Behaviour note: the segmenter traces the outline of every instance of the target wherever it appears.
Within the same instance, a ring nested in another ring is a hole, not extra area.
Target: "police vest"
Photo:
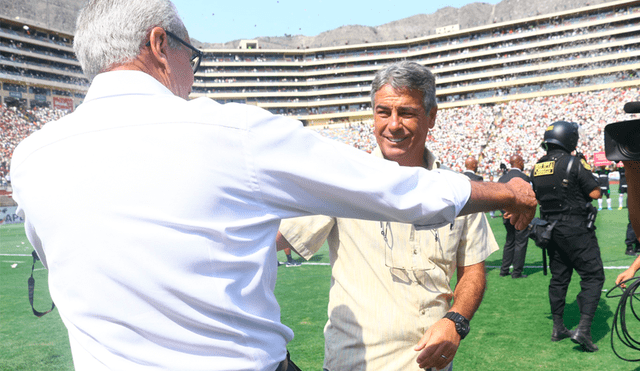
[[[576,168],[579,164],[579,158],[563,153],[564,154],[545,155],[537,162],[533,170],[531,179],[534,191],[540,205],[540,211],[542,215],[557,214],[586,214],[586,203],[579,199],[585,197],[570,197],[570,195],[582,194],[578,186]]]

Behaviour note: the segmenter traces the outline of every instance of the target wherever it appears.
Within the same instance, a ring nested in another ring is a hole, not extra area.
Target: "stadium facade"
[[[23,23],[19,17],[11,18],[0,18],[0,80],[2,87],[0,94],[3,103],[10,106],[20,106],[25,107],[44,106],[70,110],[82,102],[89,84],[82,71],[73,51],[72,46],[73,35],[59,32],[34,25]]]
[[[244,40],[238,49],[205,49],[205,57],[195,79],[191,97],[207,96],[221,102],[236,102],[260,106],[274,113],[292,116],[309,125],[364,122],[372,118],[369,89],[374,73],[384,65],[406,59],[425,65],[436,74],[439,108],[445,108],[479,104],[488,105],[512,100],[634,86],[640,84],[638,56],[640,52],[640,0],[634,1],[615,1],[532,17],[463,29],[457,23],[439,28],[431,35],[394,41],[302,49],[262,49],[259,40]],[[72,109],[82,102],[89,83],[84,77],[72,49],[73,35],[34,24],[24,23],[18,18],[0,17],[0,97],[6,105],[37,106]]]

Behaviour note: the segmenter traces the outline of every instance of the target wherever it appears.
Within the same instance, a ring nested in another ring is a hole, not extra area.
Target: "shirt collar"
[[[423,156],[424,163],[428,164],[425,169],[430,170],[439,168],[443,167],[441,163],[432,152],[428,149],[425,144],[425,150]],[[379,146],[377,146],[372,153],[373,155],[379,158],[384,158]]]
[[[125,70],[117,70],[98,74],[93,80],[84,100],[86,102],[97,99],[116,96],[131,95],[155,95],[159,94],[168,95],[174,95],[170,90],[150,75],[141,71]]]

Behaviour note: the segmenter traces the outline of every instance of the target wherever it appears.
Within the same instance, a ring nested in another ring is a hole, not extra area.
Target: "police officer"
[[[605,278],[599,247],[593,225],[596,210],[591,205],[591,201],[601,196],[599,184],[592,175],[590,167],[582,157],[570,155],[575,149],[579,138],[578,123],[559,121],[552,124],[546,129],[542,146],[548,153],[537,162],[532,172],[531,180],[540,208],[541,217],[550,222],[556,222],[547,250],[552,277],[549,286],[549,297],[553,321],[552,342],[568,338],[582,346],[585,351],[594,352],[599,349],[591,340],[591,325],[600,297]],[[577,297],[581,315],[579,323],[575,331],[568,331],[563,322],[563,317],[567,291],[574,269],[581,276],[581,290]]]

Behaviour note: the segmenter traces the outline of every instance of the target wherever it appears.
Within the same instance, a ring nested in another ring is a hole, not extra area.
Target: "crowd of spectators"
[[[0,108],[0,185],[4,185],[8,182],[9,168],[13,151],[19,142],[35,131],[39,129],[46,123],[57,119],[65,115],[67,111],[56,110],[48,108],[38,107],[29,110],[1,105]]]
[[[640,100],[640,91],[636,88],[623,89],[614,89],[535,98],[482,106],[474,105],[439,110],[435,128],[431,130],[428,139],[429,146],[439,157],[444,165],[456,171],[464,171],[464,159],[470,155],[480,158],[478,171],[487,180],[497,180],[501,174],[501,163],[509,167],[508,158],[516,152],[525,159],[525,171],[529,171],[544,152],[540,147],[545,128],[552,123],[561,120],[578,122],[582,127],[578,149],[591,162],[595,152],[604,151],[603,130],[606,124],[636,118],[623,112],[624,103]],[[48,122],[63,116],[66,112],[47,108],[19,109],[12,107],[0,106],[0,180],[8,175],[10,160],[14,149],[21,140]],[[368,152],[375,150],[376,142],[373,133],[373,120],[367,120],[311,128],[322,135]]]
[[[370,153],[376,148],[376,140],[373,131],[373,120],[365,120],[365,121],[337,124],[324,126],[320,128],[316,127],[311,127],[322,135],[347,144]]]
[[[544,152],[540,147],[544,132],[548,125],[559,120],[578,122],[582,127],[578,149],[591,162],[595,152],[604,151],[603,130],[606,124],[636,118],[623,112],[624,103],[640,100],[640,91],[636,88],[629,89],[613,89],[513,101],[487,106],[475,105],[439,110],[435,128],[431,131],[427,140],[430,148],[436,153],[444,164],[456,171],[463,171],[465,158],[470,155],[480,158],[478,172],[488,180],[497,180],[501,174],[500,165],[504,164],[509,167],[508,158],[515,153],[519,153],[525,161],[525,171],[529,171]],[[370,152],[375,148],[376,144],[373,134],[373,121],[342,125],[328,126],[316,129],[320,134]]]

